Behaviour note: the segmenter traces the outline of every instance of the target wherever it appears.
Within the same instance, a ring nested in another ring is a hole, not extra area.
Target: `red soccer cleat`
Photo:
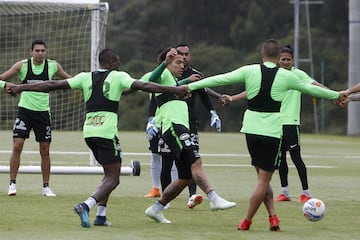
[[[269,216],[270,230],[271,231],[280,231],[279,223],[279,219],[278,219],[277,215],[272,215],[274,216]]]
[[[278,202],[281,201],[291,201],[291,198],[286,196],[286,195],[282,193],[282,194],[279,195],[279,196],[274,200]]]
[[[237,229],[240,230],[249,230],[250,226],[252,222],[246,219],[244,219],[238,224]]]
[[[298,202],[303,203],[304,203],[310,199],[311,199],[311,196],[309,196],[305,194],[301,194],[298,200]]]

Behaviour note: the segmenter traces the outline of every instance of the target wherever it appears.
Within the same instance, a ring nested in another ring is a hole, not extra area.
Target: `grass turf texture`
[[[93,192],[101,179],[102,175],[52,175],[50,185],[57,196],[53,198],[40,196],[42,180],[40,174],[19,174],[17,180],[18,195],[14,197],[7,196],[8,181],[8,173],[0,173],[0,213],[2,217],[0,224],[1,239],[157,239],[274,239],[357,239],[360,233],[358,226],[360,219],[360,174],[360,137],[323,136],[319,135],[301,135],[303,159],[308,167],[309,184],[312,195],[324,201],[327,207],[325,218],[318,222],[311,222],[302,217],[302,204],[296,202],[301,190],[300,181],[289,157],[289,185],[294,201],[275,203],[276,210],[280,220],[281,232],[269,232],[268,218],[263,204],[254,219],[250,231],[245,232],[236,230],[237,223],[245,216],[249,197],[256,183],[255,171],[251,167],[243,135],[239,133],[200,133],[201,150],[204,168],[215,190],[223,197],[238,204],[236,208],[224,211],[212,212],[209,208],[209,203],[206,198],[201,205],[192,210],[186,208],[188,193],[187,188],[171,204],[171,208],[164,211],[165,217],[172,221],[172,224],[159,224],[144,216],[144,210],[156,200],[143,198],[151,186],[150,169],[150,156],[132,156],[125,153],[148,153],[144,132],[120,132],[120,139],[124,154],[123,164],[127,166],[131,159],[140,160],[142,169],[140,176],[121,176],[120,185],[111,195],[107,210],[108,219],[113,223],[113,227],[99,227],[93,226],[89,229],[81,228],[79,218],[72,210],[74,205],[82,201]],[[54,131],[51,156],[53,165],[88,165],[87,149],[80,132],[58,132]],[[21,165],[39,165],[38,145],[32,137],[26,141]],[[11,148],[11,132],[0,132],[2,143],[0,158],[0,165],[7,165]],[[272,182],[275,197],[280,193],[279,173],[275,172]],[[211,156],[206,154],[239,154],[235,156]],[[91,224],[93,222],[96,212],[96,207],[90,213]],[[81,154],[75,153],[61,154],[61,152],[82,152]]]

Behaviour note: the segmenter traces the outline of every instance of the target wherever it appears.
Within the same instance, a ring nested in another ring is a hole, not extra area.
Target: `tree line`
[[[293,44],[294,40],[294,7],[291,1],[277,0],[268,1],[258,0],[230,0],[224,1],[208,0],[108,0],[110,9],[106,37],[106,46],[118,50],[122,64],[121,68],[137,78],[156,67],[156,52],[160,49],[180,43],[190,44],[193,59],[191,65],[207,76],[230,71],[243,65],[260,62],[260,50],[262,42],[269,38],[277,38],[282,45]],[[341,90],[347,87],[348,37],[348,1],[325,0],[322,4],[309,5],[314,71],[314,79],[333,89]],[[346,116],[346,108],[342,109],[336,106],[330,101],[324,101],[303,95],[302,116],[302,132],[314,132],[315,121],[314,105],[321,132],[341,135],[346,132],[346,127],[343,123]],[[120,106],[120,129],[125,130],[143,130],[145,126],[147,113],[148,94],[142,93],[135,94],[123,97]],[[223,122],[223,131],[238,131],[241,127],[242,115],[246,107],[246,102],[241,102],[222,108],[214,98],[214,104]],[[308,44],[305,13],[304,5],[300,5],[300,27],[299,58],[308,58]],[[209,124],[210,115],[198,104],[201,125],[200,130],[205,131],[211,131]],[[244,89],[242,85],[220,87],[213,90],[223,93],[239,93]],[[310,74],[309,64],[301,61],[298,67]]]

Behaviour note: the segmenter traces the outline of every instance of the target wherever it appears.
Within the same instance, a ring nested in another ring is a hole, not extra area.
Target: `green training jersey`
[[[217,75],[192,83],[188,85],[190,90],[194,90],[209,87],[209,88],[214,87],[239,83],[244,83],[247,94],[247,99],[251,99],[258,95],[261,86],[262,76],[260,63],[241,67],[231,72]],[[338,99],[339,95],[338,92],[322,88],[302,81],[294,74],[290,71],[280,68],[276,74],[271,89],[270,95],[273,100],[278,101],[282,101],[287,93],[288,90],[293,89],[313,96],[331,99]],[[241,132],[246,133],[273,137],[280,138],[282,134],[282,114],[279,112],[260,112],[247,109],[245,112]],[[264,62],[264,65],[269,68],[275,68],[276,64],[269,62]]]
[[[159,114],[159,116],[161,124],[162,132],[167,131],[171,127],[172,123],[183,125],[189,129],[189,122],[188,107],[186,101],[180,100],[175,100],[170,100],[163,104],[159,107],[156,114]],[[176,79],[166,67],[161,74],[161,76],[156,79],[152,79],[150,76],[150,81],[152,80],[157,83],[162,85],[169,86],[176,86],[177,84]],[[155,72],[165,66],[161,64],[153,71]],[[164,93],[155,93],[156,98]]]
[[[113,112],[103,111],[96,112],[92,112],[86,113],[85,121],[83,127],[83,134],[84,138],[94,137],[98,137],[108,139],[114,139],[114,136],[118,136],[118,114]],[[112,101],[120,101],[121,96],[123,89],[130,89],[135,79],[131,78],[130,75],[125,72],[115,70],[110,72],[104,81],[103,88],[103,93],[106,98]],[[80,73],[72,78],[66,80],[72,89],[82,89],[85,103],[88,101],[92,93],[92,72],[83,72],[85,73]]]
[[[283,124],[286,125],[300,125],[301,101],[301,92],[300,92],[296,90],[289,90],[285,96],[282,102],[281,106],[281,110],[280,110],[283,115]],[[305,82],[306,83],[312,84],[315,80],[311,78],[308,74],[298,68],[292,67],[291,70],[300,80]]]
[[[47,111],[50,109],[49,102],[49,93],[29,91],[25,91],[21,93],[20,98],[18,105],[20,107],[35,111]],[[48,60],[48,71],[49,81],[56,74],[58,70],[56,60]],[[19,77],[22,82],[27,75],[28,69],[27,59],[22,60],[23,64],[19,72]],[[41,65],[33,65],[33,58],[31,58],[31,62],[32,70],[34,74],[39,75],[43,72],[45,64],[45,60]]]
[[[4,88],[6,83],[5,81],[0,80],[0,88]]]

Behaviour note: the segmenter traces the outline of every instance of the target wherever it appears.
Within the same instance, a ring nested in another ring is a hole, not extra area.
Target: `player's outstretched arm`
[[[232,102],[236,101],[247,100],[247,98],[246,91],[244,91],[240,93],[235,95],[231,95],[223,94],[221,98],[219,100],[221,105],[225,106],[226,105],[230,104]]]
[[[176,95],[180,98],[183,98],[187,96],[188,92],[188,91],[182,88],[173,86],[169,86],[161,85],[156,83],[148,82],[144,82],[137,80],[132,84],[131,89],[137,90],[141,90],[147,92],[151,92],[160,93],[165,92],[172,93]]]
[[[69,89],[70,85],[68,84],[67,80],[49,80],[51,81],[46,81],[39,83],[30,84],[26,84],[16,85],[8,88],[8,93],[11,94],[18,94],[23,91],[32,91],[43,92],[47,92],[59,89]]]

